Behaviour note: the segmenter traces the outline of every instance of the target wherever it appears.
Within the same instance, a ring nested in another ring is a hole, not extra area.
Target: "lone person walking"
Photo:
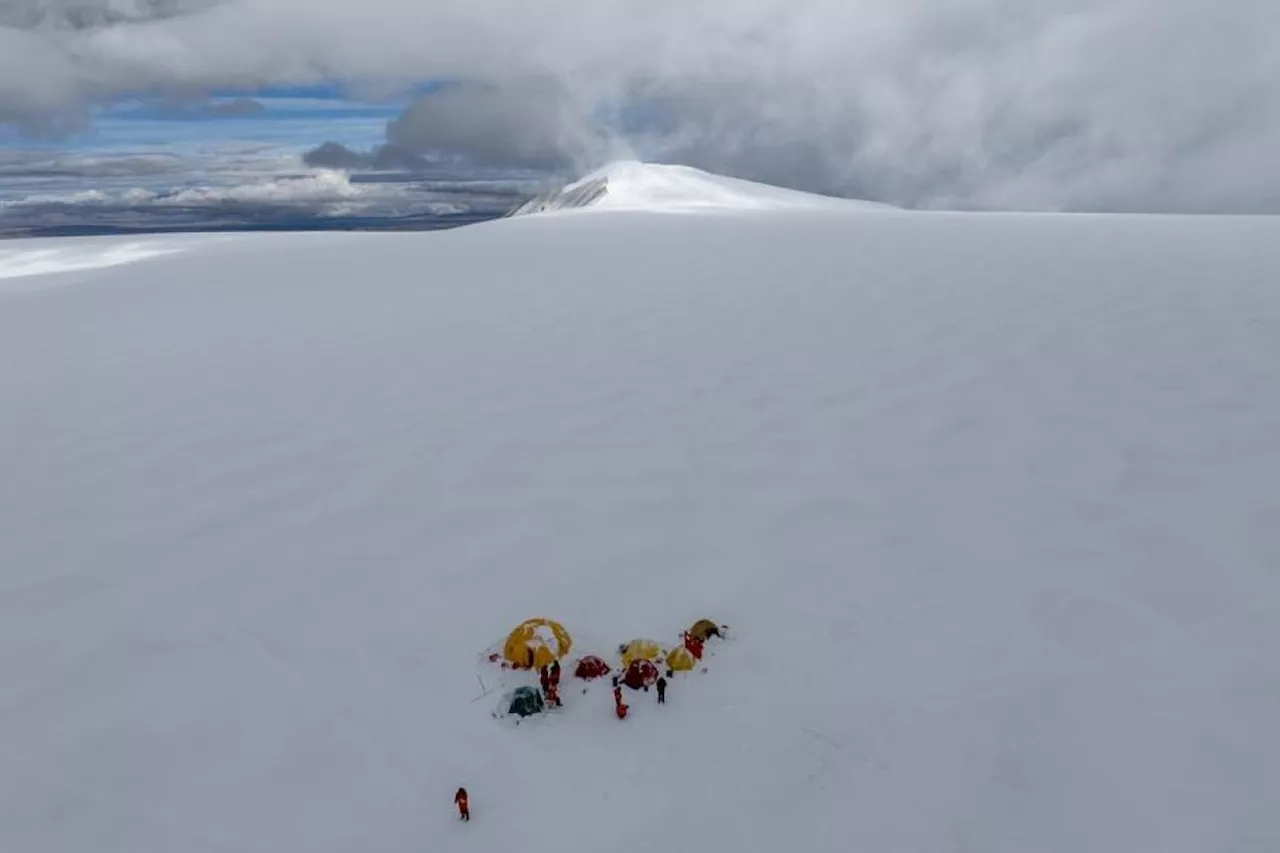
[[[459,810],[460,819],[469,822],[470,818],[469,812],[467,791],[464,787],[460,787],[455,794],[455,803]]]

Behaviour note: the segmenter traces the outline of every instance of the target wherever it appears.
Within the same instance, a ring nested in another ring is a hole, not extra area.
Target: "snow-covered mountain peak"
[[[812,209],[890,209],[888,205],[819,195],[710,173],[693,167],[630,161],[616,161],[565,186],[543,194],[517,207],[511,214],[516,215],[586,209],[665,211]]]

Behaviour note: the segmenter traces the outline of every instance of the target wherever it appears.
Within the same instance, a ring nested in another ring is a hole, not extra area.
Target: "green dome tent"
[[[544,708],[544,702],[540,693],[534,688],[527,686],[522,686],[513,691],[507,710],[509,712],[524,717],[543,712]]]

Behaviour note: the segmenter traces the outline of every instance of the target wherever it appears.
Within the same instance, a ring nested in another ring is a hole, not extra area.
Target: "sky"
[[[217,92],[197,98],[174,100],[129,95],[92,108],[90,117],[74,133],[28,136],[12,125],[0,138],[0,237],[236,228],[435,227],[497,216],[542,185],[520,173],[484,174],[475,169],[435,168],[425,161],[414,163],[410,173],[359,168],[336,171],[314,165],[308,155],[321,138],[344,150],[373,150],[384,142],[388,122],[398,118],[413,96],[368,103],[349,100],[337,86],[266,88],[249,93]]]
[[[1280,11],[1272,0],[882,0],[543,0],[52,0],[0,0],[0,201],[10,220],[55,197],[89,203],[173,204],[169,192],[204,188],[207,196],[288,198],[338,214],[449,203],[401,181],[362,182],[361,174],[427,173],[433,181],[500,182],[510,191],[573,177],[618,158],[680,163],[784,186],[921,208],[1256,213],[1280,213]]]

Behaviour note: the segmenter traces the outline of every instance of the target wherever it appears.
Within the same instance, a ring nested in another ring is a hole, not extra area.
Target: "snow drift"
[[[617,161],[565,186],[547,192],[516,207],[511,216],[587,209],[650,211],[714,211],[811,210],[895,209],[879,203],[841,199],[776,187],[710,173],[686,166]]]
[[[803,207],[699,216],[630,213],[521,217],[435,234],[240,235],[115,267],[44,275],[52,287],[0,292],[0,848],[26,853],[416,850],[889,851],[1256,853],[1280,848],[1280,572],[1280,398],[1280,223],[1273,219],[840,213]],[[660,708],[652,694],[628,693],[629,718],[617,721],[607,683],[563,690],[564,709],[520,723],[491,716],[500,693],[477,654],[533,615],[561,619],[584,654],[644,636],[666,643],[704,614],[732,625],[736,638],[708,646],[707,671],[678,675]],[[460,784],[471,792],[472,823],[458,822],[451,798]]]
[[[86,270],[132,263],[148,258],[179,251],[193,241],[176,238],[159,239],[149,238],[144,240],[130,241],[117,239],[68,241],[57,240],[19,241],[0,243],[0,280],[42,276],[50,273]]]

